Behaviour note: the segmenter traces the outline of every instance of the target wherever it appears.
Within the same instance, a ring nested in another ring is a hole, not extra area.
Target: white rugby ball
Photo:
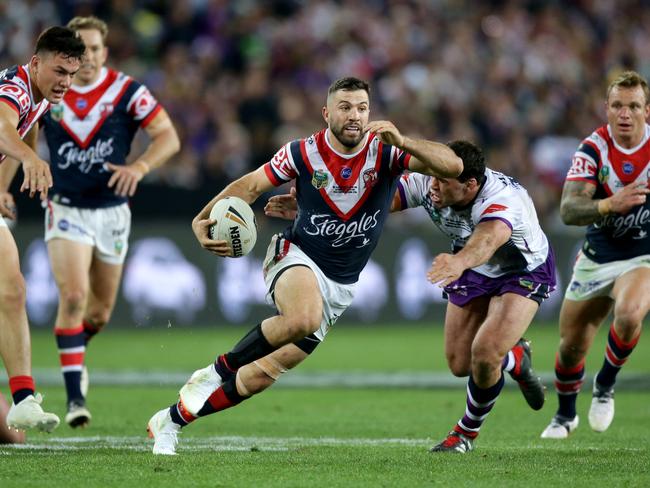
[[[218,221],[210,227],[210,237],[215,240],[223,240],[227,242],[232,249],[233,253],[231,257],[241,257],[249,253],[253,248],[256,242],[257,234],[256,222],[254,213],[250,206],[241,198],[230,196],[222,199],[216,202],[210,212],[210,218]]]

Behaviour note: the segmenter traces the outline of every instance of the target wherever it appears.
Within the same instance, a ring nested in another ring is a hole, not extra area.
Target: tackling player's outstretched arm
[[[449,178],[456,178],[463,170],[462,160],[455,154],[453,150],[444,144],[426,140],[410,138],[402,135],[392,122],[386,121],[373,121],[368,123],[364,130],[368,132],[374,132],[381,141],[394,146],[410,154],[412,157],[409,163],[409,170],[428,175]]]
[[[591,224],[612,213],[624,214],[628,212],[634,207],[645,203],[647,195],[650,191],[645,184],[633,184],[627,185],[611,196],[603,199],[593,199],[596,189],[596,185],[592,183],[583,181],[567,181],[564,186],[561,201],[560,212],[563,222],[568,225],[582,226]]]
[[[0,103],[0,153],[21,162],[23,167],[24,179],[20,189],[21,191],[28,190],[31,198],[38,191],[41,195],[41,200],[47,196],[48,189],[52,186],[52,178],[48,164],[40,158],[29,145],[20,136],[16,128],[19,118],[15,110],[5,103]],[[32,131],[36,130],[36,123],[32,129]]]
[[[457,253],[453,255],[445,253],[436,256],[427,275],[428,280],[432,283],[437,283],[441,286],[445,286],[459,278],[466,269],[471,269],[487,262],[501,246],[509,240],[512,233],[511,228],[504,222],[498,219],[481,221],[475,228],[465,246]]]
[[[192,228],[201,246],[210,251],[221,256],[226,256],[230,251],[230,249],[225,241],[212,240],[209,235],[209,229],[216,221],[209,218],[210,212],[215,203],[222,198],[229,196],[235,196],[240,198],[251,205],[261,194],[275,187],[268,177],[262,165],[260,168],[245,175],[227,186],[217,195],[206,204],[206,205],[192,221]]]
[[[108,182],[108,188],[115,187],[115,193],[122,196],[133,196],[141,179],[149,172],[161,166],[180,150],[180,141],[177,133],[169,116],[165,110],[161,109],[158,113],[144,129],[147,133],[151,140],[146,150],[132,163],[126,166],[107,163],[107,167],[114,172]]]

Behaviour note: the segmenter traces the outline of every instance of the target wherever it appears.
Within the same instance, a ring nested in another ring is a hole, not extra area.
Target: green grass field
[[[186,329],[171,327],[130,330],[108,330],[89,347],[88,364],[91,370],[91,388],[88,400],[94,418],[88,430],[72,430],[63,424],[53,435],[29,434],[26,446],[0,446],[0,486],[61,486],[70,487],[181,486],[240,487],[347,486],[650,486],[650,388],[650,343],[642,340],[622,373],[616,400],[617,415],[611,428],[604,435],[590,431],[586,416],[591,395],[582,394],[578,406],[583,425],[566,441],[543,441],[538,437],[555,411],[556,400],[549,380],[548,403],[540,413],[530,410],[515,387],[505,389],[476,443],[476,450],[466,455],[433,455],[427,449],[442,438],[464,412],[464,388],[460,387],[439,388],[404,386],[398,381],[388,387],[344,385],[323,387],[318,381],[325,373],[345,379],[347,373],[363,378],[404,378],[435,372],[436,378],[449,378],[442,353],[442,335],[440,327],[338,327],[304,364],[284,377],[275,388],[238,407],[195,422],[180,436],[179,457],[153,457],[145,431],[147,420],[157,410],[173,402],[181,385],[174,382],[211,361],[215,353],[226,350],[244,333],[244,329]],[[52,334],[41,332],[33,334],[35,372],[48,408],[63,416],[65,396],[56,372],[57,358]],[[546,378],[551,375],[557,338],[555,326],[534,326],[528,335],[533,341],[534,366]],[[589,377],[600,367],[605,339],[604,330],[587,362]],[[305,378],[304,386],[291,386],[291,376]],[[137,378],[133,383],[117,384],[119,378]]]

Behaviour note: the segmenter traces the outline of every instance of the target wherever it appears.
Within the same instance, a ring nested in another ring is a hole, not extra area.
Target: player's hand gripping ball
[[[254,213],[250,206],[243,200],[237,197],[226,197],[216,202],[210,213],[210,219],[217,220],[216,224],[212,225],[209,230],[210,236],[213,240],[223,240],[227,242],[232,249],[233,253],[231,257],[241,257],[249,253],[253,248],[255,244],[257,236],[256,222]]]

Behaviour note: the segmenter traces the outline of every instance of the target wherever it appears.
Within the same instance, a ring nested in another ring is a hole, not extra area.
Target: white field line
[[[444,388],[465,388],[467,383],[466,378],[458,378],[447,372],[422,372],[418,371],[388,372],[346,371],[304,372],[298,370],[289,372],[281,377],[275,387],[284,388],[419,388],[427,389]],[[92,385],[129,386],[182,386],[192,372],[166,371],[157,370],[151,371],[91,369],[90,378]],[[632,390],[650,390],[650,373],[629,373],[620,376],[617,382],[617,387]],[[48,368],[46,369],[34,369],[33,374],[38,384],[44,386],[63,386],[62,374],[58,368]],[[540,373],[543,383],[552,388],[554,380],[554,374],[550,372]],[[506,386],[515,387],[516,383],[507,376]],[[6,374],[0,371],[0,382],[6,381]],[[586,378],[587,383],[591,382],[591,378]]]
[[[299,437],[267,437],[216,436],[212,437],[188,437],[179,439],[179,453],[197,451],[215,452],[238,451],[242,452],[255,451],[267,452],[288,451],[306,447],[388,447],[403,446],[421,449],[428,449],[436,442],[432,439],[378,438],[345,438],[323,437],[319,438]],[[99,449],[112,449],[142,452],[150,452],[153,442],[143,436],[92,436],[88,437],[50,437],[41,441],[30,440],[28,443],[20,445],[0,445],[0,455],[12,455],[27,451],[41,455],[54,455],[68,451],[91,451]],[[547,450],[557,450],[557,443],[540,442],[534,444],[494,448],[500,451],[520,451],[524,449]],[[610,451],[611,447],[600,445],[582,445],[574,447],[560,448],[569,451],[595,450]],[[629,452],[646,452],[647,448],[635,448],[629,447],[615,450]]]

